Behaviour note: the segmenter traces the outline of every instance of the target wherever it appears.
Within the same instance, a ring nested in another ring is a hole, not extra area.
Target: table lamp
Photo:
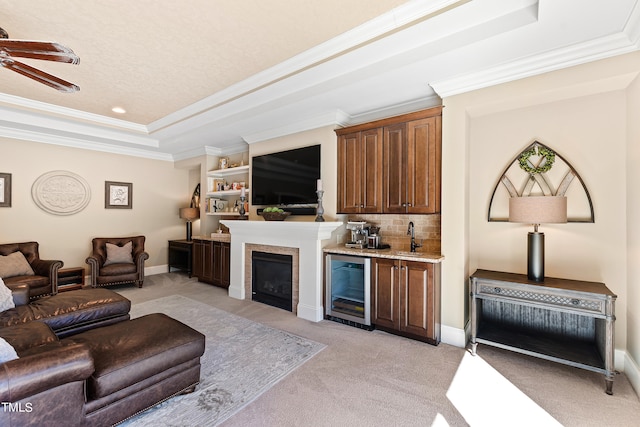
[[[511,197],[509,200],[509,222],[534,224],[534,231],[528,233],[527,250],[527,269],[528,279],[533,281],[540,282],[544,281],[544,233],[538,231],[539,225],[545,223],[567,223],[567,198],[558,196],[531,196],[527,197]]]
[[[190,207],[188,208],[180,208],[179,213],[180,218],[187,220],[186,225],[186,241],[192,241],[192,221],[199,218],[199,208]]]

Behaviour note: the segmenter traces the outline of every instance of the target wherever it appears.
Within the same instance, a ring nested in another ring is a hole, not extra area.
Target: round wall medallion
[[[52,214],[59,215],[71,215],[81,211],[87,206],[90,200],[90,188],[86,180],[78,175],[68,171],[53,171],[41,175],[35,182],[32,187],[32,197],[37,206],[43,210]]]

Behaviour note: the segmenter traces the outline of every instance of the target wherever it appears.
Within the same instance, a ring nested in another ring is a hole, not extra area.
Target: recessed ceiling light
[[[126,113],[126,110],[124,108],[120,107],[113,107],[112,110],[113,112],[118,114],[122,114]]]

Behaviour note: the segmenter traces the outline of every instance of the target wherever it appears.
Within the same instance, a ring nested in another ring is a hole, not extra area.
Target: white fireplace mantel
[[[324,318],[323,301],[322,241],[330,239],[333,231],[342,226],[343,222],[267,221],[224,220],[220,222],[228,227],[231,235],[230,278],[229,296],[239,299],[245,299],[245,267],[247,263],[245,256],[245,244],[266,245],[299,248],[299,300],[297,308],[298,317],[317,322]]]

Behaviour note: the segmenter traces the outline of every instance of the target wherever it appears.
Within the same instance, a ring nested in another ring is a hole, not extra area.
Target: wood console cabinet
[[[437,345],[440,341],[440,264],[382,258],[372,258],[372,321],[376,328],[433,344]]]
[[[527,275],[483,270],[478,270],[470,277],[471,295],[471,353],[476,354],[477,344],[482,343],[604,374],[607,394],[612,394],[614,374],[614,343],[615,301],[617,297],[602,283],[552,278],[546,277],[543,282],[528,281]]]
[[[426,110],[346,128],[336,130],[338,137],[338,213],[436,213],[440,211],[441,141],[441,106]]]
[[[226,242],[213,241],[209,240],[194,239],[193,252],[193,274],[200,281],[222,287],[228,288],[230,283],[230,244]]]

